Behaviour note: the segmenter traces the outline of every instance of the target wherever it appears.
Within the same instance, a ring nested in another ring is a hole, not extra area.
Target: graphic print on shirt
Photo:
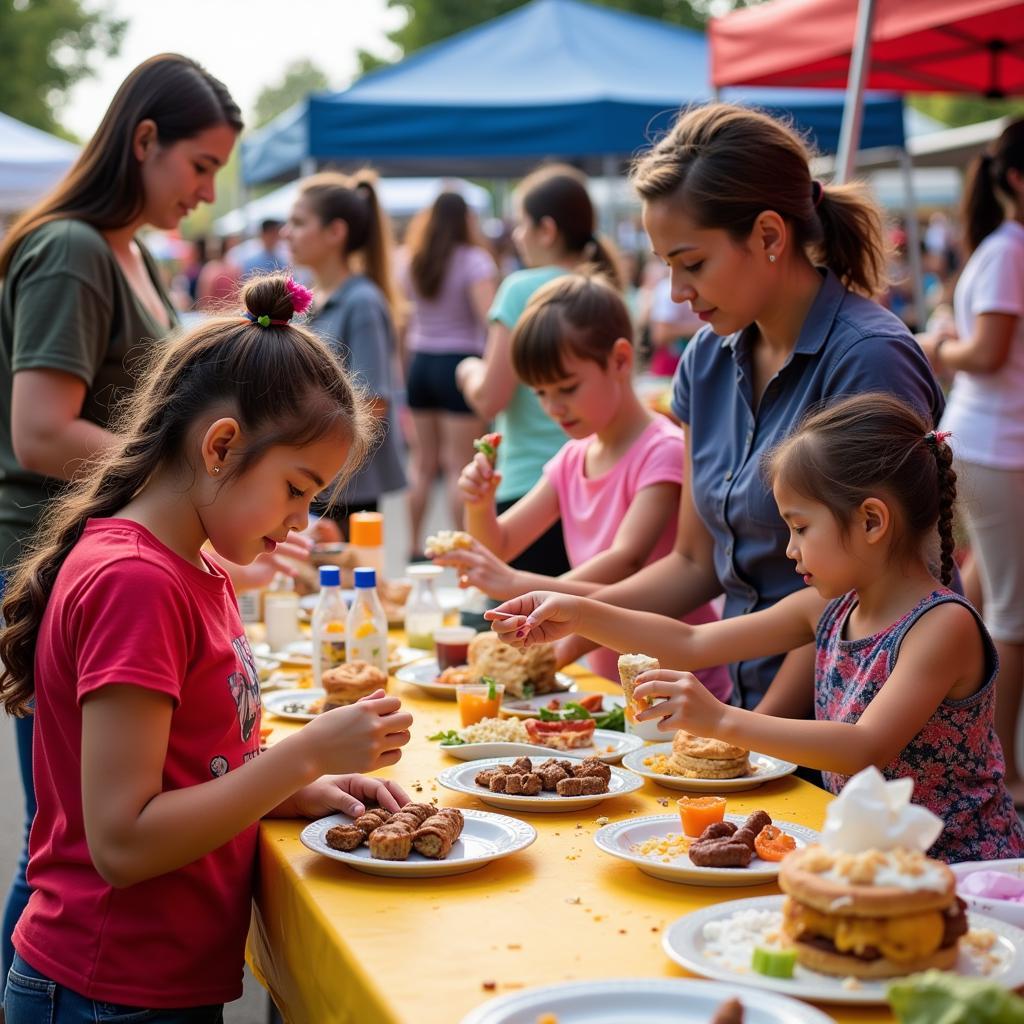
[[[242,669],[231,674],[228,680],[229,689],[235,702],[243,742],[248,742],[259,719],[261,705],[259,680],[254,658],[246,637],[242,635],[233,639],[232,644]]]

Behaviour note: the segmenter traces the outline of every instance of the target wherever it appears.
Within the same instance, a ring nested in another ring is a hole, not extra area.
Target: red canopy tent
[[[904,92],[973,92],[996,98],[1024,92],[1024,3],[1007,0],[874,0],[871,56],[865,79],[865,88]],[[855,0],[775,0],[710,21],[712,79],[716,88],[741,84],[787,87],[846,88],[859,8]]]

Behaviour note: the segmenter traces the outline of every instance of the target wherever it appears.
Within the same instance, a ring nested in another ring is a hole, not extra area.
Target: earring
[[[776,258],[775,254],[769,254],[768,257],[769,262],[774,263],[776,262]]]
[[[218,466],[214,466],[211,471],[215,474],[219,474],[221,470],[222,469]]]

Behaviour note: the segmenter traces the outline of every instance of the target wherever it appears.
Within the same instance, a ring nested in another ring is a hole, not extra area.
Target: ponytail
[[[667,135],[633,163],[631,181],[644,202],[664,201],[679,205],[701,227],[723,229],[741,243],[749,237],[758,216],[767,209],[777,212],[789,225],[797,247],[805,251],[810,259],[831,269],[847,288],[872,296],[885,286],[886,250],[880,210],[860,185],[822,186],[811,179],[808,147],[792,129],[764,113],[728,104],[715,103],[683,111]]]
[[[964,194],[962,214],[969,251],[973,252],[985,238],[1001,225],[1007,215],[1002,200],[1012,200],[1014,193],[1008,179],[1008,173],[1012,168],[1024,175],[1024,119],[1009,124],[988,151],[980,155],[971,165]]]
[[[392,275],[391,242],[392,237],[389,219],[380,203],[376,187],[376,176],[372,171],[364,170],[351,177],[332,172],[318,174],[304,180],[300,189],[300,195],[324,225],[336,220],[344,220],[348,229],[343,256],[356,258],[360,263],[359,269],[374,282],[383,294],[395,322],[401,321],[402,306]]]

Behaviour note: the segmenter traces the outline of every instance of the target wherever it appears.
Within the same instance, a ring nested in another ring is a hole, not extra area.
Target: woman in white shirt
[[[1006,760],[1008,785],[1019,807],[1024,805],[1024,777],[1016,753],[1017,727],[1024,683],[1024,534],[1020,519],[1024,500],[1024,119],[1012,123],[974,167],[965,195],[964,220],[970,255],[954,294],[955,332],[942,332],[921,338],[922,346],[936,371],[956,373],[941,427],[952,432],[963,516],[981,575],[984,619],[995,641],[999,657],[996,723]]]

